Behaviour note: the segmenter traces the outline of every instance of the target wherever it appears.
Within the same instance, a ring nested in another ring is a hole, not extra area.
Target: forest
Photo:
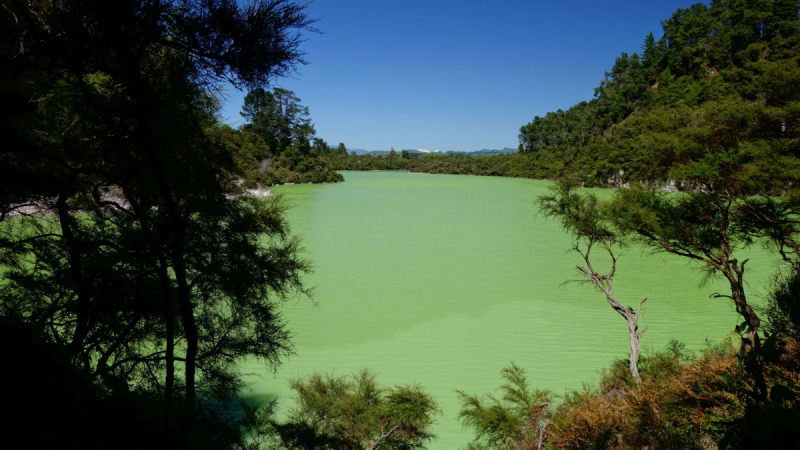
[[[270,86],[305,63],[302,34],[316,31],[304,4],[291,1],[167,0],[112,2],[98,0],[0,0],[0,130],[4,138],[0,161],[0,333],[8,344],[5,377],[11,416],[4,421],[9,448],[423,449],[435,439],[432,427],[440,411],[435,398],[415,383],[383,387],[368,369],[349,375],[314,373],[291,382],[297,406],[278,420],[275,403],[255,404],[241,399],[243,361],[258,360],[265,372],[274,371],[294,348],[280,308],[289,298],[314,298],[303,278],[314,269],[285,215],[288,206],[281,197],[252,194],[274,184],[343,181],[339,170],[398,170],[559,180],[536,206],[570,235],[581,258],[580,274],[627,324],[631,355],[604,370],[600,383],[560,395],[533,387],[522,368],[512,364],[500,371],[500,397],[459,391],[461,422],[474,438],[469,449],[664,448],[798,448],[800,441],[800,31],[797,0],[718,0],[683,8],[662,22],[663,36],[647,35],[640,54],[621,54],[596,90],[592,100],[536,118],[519,130],[520,152],[500,155],[425,154],[349,155],[343,143],[334,148],[317,136],[307,110],[293,92]],[[639,306],[618,302],[613,287],[619,249],[630,244],[697,262],[707,276],[722,278],[731,290],[716,294],[731,303],[741,320],[735,339],[691,355],[678,340],[659,352],[640,352]],[[748,294],[745,248],[766,247],[783,262],[764,305],[756,307]],[[246,124],[237,130],[218,121],[220,83],[247,91],[242,112]],[[582,187],[625,186],[603,201]],[[609,272],[597,268],[598,257],[612,262]]]

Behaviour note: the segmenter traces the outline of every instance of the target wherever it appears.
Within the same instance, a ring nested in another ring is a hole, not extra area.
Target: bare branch
[[[644,298],[640,303],[637,309],[637,312],[635,316],[635,318],[638,322],[638,318],[639,318],[641,313],[641,309],[642,305],[646,302],[648,298]]]
[[[383,434],[381,435],[373,445],[371,445],[370,449],[373,450],[377,448],[381,441],[390,436],[400,425],[398,424],[399,425],[395,425],[392,429],[385,433],[383,433],[383,430],[385,429],[385,425],[381,427],[381,431]]]

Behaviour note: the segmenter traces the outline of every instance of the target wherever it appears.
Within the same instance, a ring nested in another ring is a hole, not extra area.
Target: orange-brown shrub
[[[706,448],[716,448],[715,444],[722,436],[728,423],[742,416],[743,408],[724,380],[723,373],[736,373],[735,348],[729,342],[703,351],[698,355],[686,355],[679,343],[672,343],[666,352],[650,352],[639,361],[643,382],[638,386],[633,383],[625,361],[616,361],[611,368],[604,371],[596,393],[585,391],[568,394],[563,405],[559,406],[550,431],[549,442],[552,449],[577,449]],[[774,380],[791,380],[794,389],[800,373],[798,359],[800,348],[795,342],[788,345],[789,352],[779,364],[768,367]]]

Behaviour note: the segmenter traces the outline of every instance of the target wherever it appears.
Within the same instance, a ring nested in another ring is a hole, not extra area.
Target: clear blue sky
[[[621,52],[638,52],[648,32],[662,36],[660,21],[669,17],[677,8],[690,6],[692,2],[673,0],[608,1],[458,0],[315,0],[307,9],[322,34],[306,33],[302,47],[309,65],[301,66],[294,78],[276,80],[276,85],[294,91],[309,110],[318,135],[333,145],[344,142],[347,147],[371,150],[416,149],[469,151],[517,146],[519,128],[539,115],[592,98],[594,90]],[[244,93],[230,91],[222,113],[224,120],[235,126],[242,124],[239,114]]]

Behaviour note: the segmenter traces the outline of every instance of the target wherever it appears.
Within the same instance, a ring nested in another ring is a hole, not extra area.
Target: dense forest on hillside
[[[664,182],[671,177],[675,166],[698,157],[711,146],[739,152],[765,146],[795,146],[800,132],[800,26],[798,22],[796,1],[713,1],[710,6],[696,4],[679,10],[662,22],[663,34],[658,40],[651,34],[645,38],[641,54],[622,53],[595,91],[595,99],[539,117],[521,128],[519,137],[525,151],[563,160],[566,166],[564,173],[578,173],[588,184],[603,184],[610,180]]]

